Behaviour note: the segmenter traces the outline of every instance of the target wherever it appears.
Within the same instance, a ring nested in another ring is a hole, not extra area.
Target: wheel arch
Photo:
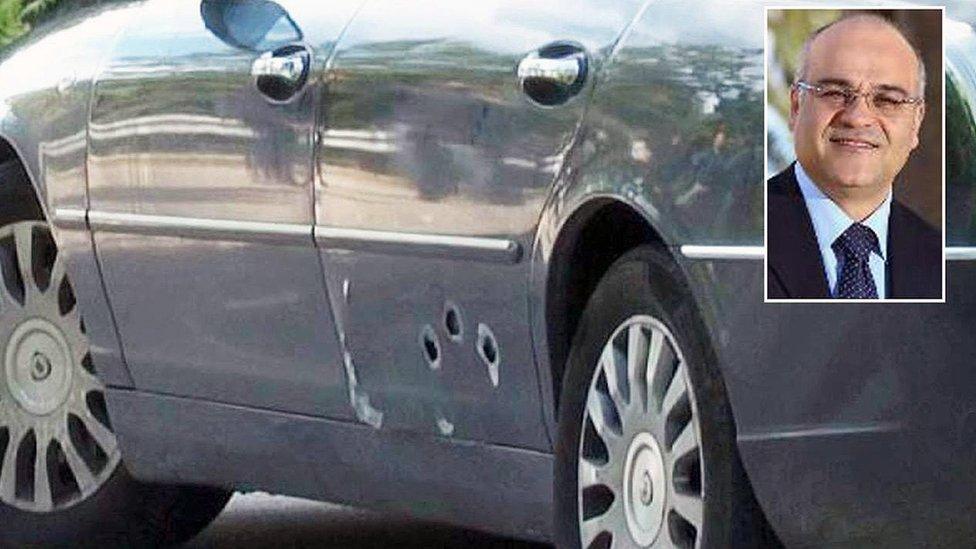
[[[19,160],[19,156],[5,137],[0,133],[0,163],[4,163],[10,160],[16,159]]]
[[[93,342],[93,358],[101,378],[109,385],[131,387],[134,383],[125,361],[114,315],[110,308],[106,289],[103,285],[101,267],[97,260],[93,242],[84,217],[75,220],[56,219],[49,203],[44,180],[37,157],[30,157],[25,154],[33,150],[29,136],[9,131],[13,127],[23,127],[14,121],[0,119],[0,165],[15,161],[26,177],[14,179],[20,187],[13,189],[10,195],[21,201],[33,201],[27,208],[10,208],[15,212],[10,215],[0,203],[0,224],[21,220],[34,219],[47,222],[59,250],[68,250],[69,260],[66,267],[70,275],[75,296],[84,311],[88,337]],[[87,188],[81,187],[82,197],[86,196]],[[84,156],[78,160],[83,167]],[[86,197],[77,207],[87,202]]]
[[[24,208],[31,213],[31,219],[46,220],[50,219],[46,212],[44,196],[41,192],[34,175],[20,152],[14,144],[15,143],[0,131],[0,166],[10,162],[17,162],[27,177],[22,181],[17,180],[16,185],[22,185],[21,188],[12,189],[12,195],[24,199],[31,198],[33,203]],[[10,220],[0,219],[0,225]]]
[[[572,340],[584,309],[597,284],[616,259],[638,246],[651,245],[667,251],[668,247],[664,238],[638,209],[614,197],[595,197],[584,202],[569,215],[561,225],[553,244],[546,267],[544,313],[548,357],[551,373],[553,405],[558,410],[562,382]]]

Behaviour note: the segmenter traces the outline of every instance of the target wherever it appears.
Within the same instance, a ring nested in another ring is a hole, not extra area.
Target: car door
[[[312,238],[311,149],[315,103],[321,72],[337,38],[357,7],[358,1],[317,2],[252,0],[148,0],[129,28],[121,33],[94,86],[89,142],[90,223],[106,288],[120,333],[125,359],[139,389],[339,418],[350,415],[336,333],[323,287],[320,264]]]
[[[596,65],[638,9],[636,1],[609,5],[587,0],[525,3],[506,0],[466,3],[443,0],[368,2],[350,25],[329,69],[329,90],[320,112],[317,152],[316,237],[322,253],[361,420],[386,428],[535,448],[547,447],[531,338],[528,296],[529,260],[535,228],[585,106]],[[531,79],[550,70],[570,70],[563,87]],[[531,99],[519,85],[520,73],[535,96]]]

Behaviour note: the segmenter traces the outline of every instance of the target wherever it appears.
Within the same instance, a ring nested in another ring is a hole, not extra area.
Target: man
[[[767,254],[768,258],[767,297],[771,299],[819,298],[854,299],[903,298],[941,298],[942,289],[942,245],[940,232],[892,198],[892,183],[919,142],[918,133],[925,111],[924,101],[925,73],[920,55],[896,27],[883,18],[870,15],[845,17],[815,32],[805,44],[796,82],[791,91],[790,127],[794,137],[797,162],[768,181]]]

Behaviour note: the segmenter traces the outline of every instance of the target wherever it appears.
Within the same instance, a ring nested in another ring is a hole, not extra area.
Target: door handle
[[[251,72],[258,90],[271,101],[277,103],[286,102],[298,94],[307,82],[311,63],[311,55],[307,47],[303,45],[289,45],[263,54],[253,62]]]
[[[544,106],[556,106],[566,102],[581,91],[588,76],[588,56],[586,50],[580,45],[569,42],[555,42],[529,54],[520,61],[516,70],[520,88],[534,103]]]

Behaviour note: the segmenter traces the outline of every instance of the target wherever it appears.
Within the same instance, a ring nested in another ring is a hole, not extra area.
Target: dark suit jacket
[[[767,298],[774,299],[830,298],[825,270],[812,223],[792,166],[768,180],[767,207]],[[886,281],[888,298],[937,299],[942,298],[942,245],[940,232],[897,201],[893,200],[890,211],[887,248]]]

